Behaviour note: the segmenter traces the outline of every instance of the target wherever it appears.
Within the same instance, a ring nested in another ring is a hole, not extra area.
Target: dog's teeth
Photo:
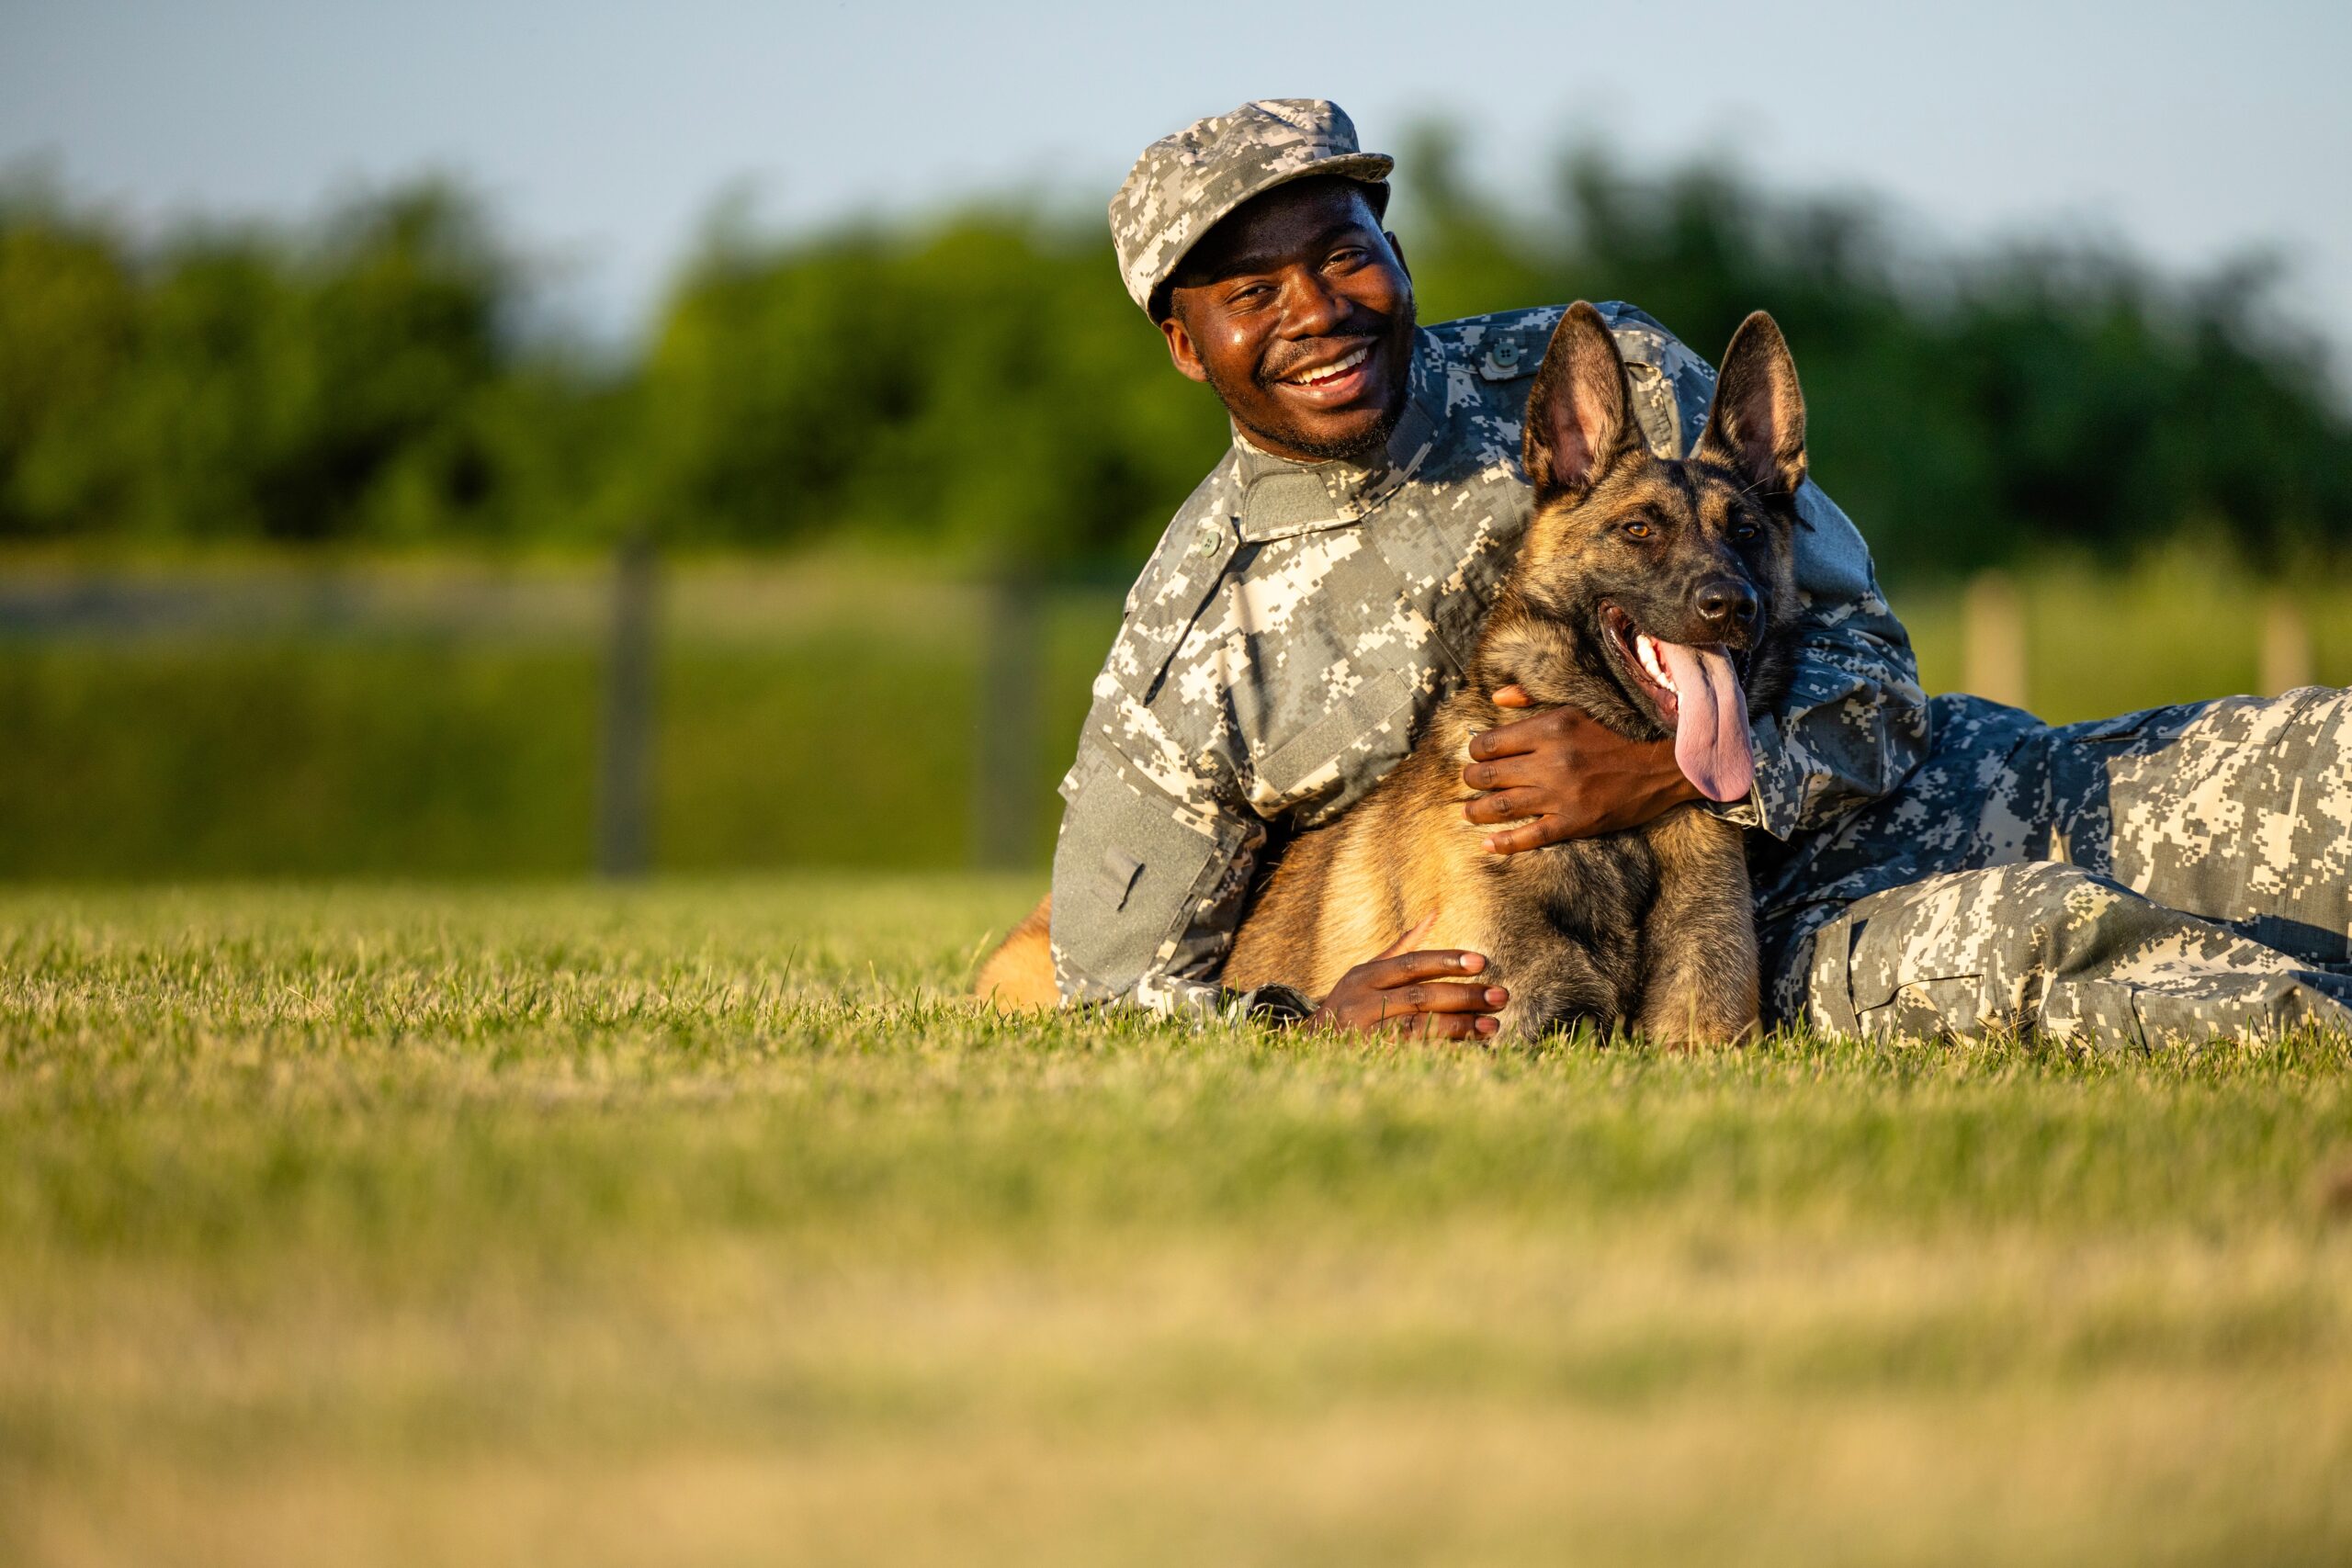
[[[1659,657],[1655,640],[1646,634],[1636,634],[1635,644],[1638,659],[1645,671],[1657,683],[1668,692],[1673,692],[1675,687]]]

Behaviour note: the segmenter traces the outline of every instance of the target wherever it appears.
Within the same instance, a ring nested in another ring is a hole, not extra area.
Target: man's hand
[[[1473,760],[1461,775],[1467,787],[1488,792],[1464,806],[1467,819],[1483,824],[1534,818],[1487,838],[1486,849],[1506,854],[1641,826],[1678,805],[1703,798],[1676,763],[1672,741],[1628,740],[1572,706],[1503,724],[1473,737],[1469,749]],[[1502,707],[1532,706],[1523,689],[1508,685],[1492,699]]]
[[[1509,1002],[1509,993],[1502,987],[1445,982],[1442,977],[1479,974],[1487,965],[1484,954],[1455,950],[1408,951],[1436,921],[1432,913],[1383,953],[1348,971],[1306,1021],[1306,1027],[1369,1032],[1377,1030],[1419,1039],[1486,1039],[1498,1032],[1499,1021],[1492,1015]]]

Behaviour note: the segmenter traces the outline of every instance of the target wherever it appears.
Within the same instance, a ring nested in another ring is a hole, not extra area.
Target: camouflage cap
[[[1392,157],[1361,152],[1352,122],[1343,110],[1329,100],[1293,98],[1252,101],[1227,114],[1208,117],[1147,147],[1109,206],[1110,220],[1123,281],[1136,305],[1149,311],[1153,292],[1170,276],[1187,252],[1224,217],[1250,199],[1283,183],[1312,175],[1335,175],[1369,183],[1385,182],[1395,165]]]

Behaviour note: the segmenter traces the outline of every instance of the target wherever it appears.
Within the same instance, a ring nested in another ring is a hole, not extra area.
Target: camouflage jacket
[[[1405,758],[1432,709],[1460,683],[1532,506],[1519,455],[1526,395],[1561,307],[1460,320],[1419,332],[1408,407],[1377,462],[1304,464],[1274,458],[1240,439],[1182,506],[1133,589],[1062,790],[1067,802],[1053,871],[1052,950],[1065,1000],[1128,1001],[1159,1011],[1245,1011],[1262,998],[1221,992],[1216,983],[1269,836],[1333,819]],[[1801,491],[1797,571],[1805,604],[1800,665],[1785,703],[1755,724],[1756,778],[1751,798],[1721,809],[1782,840],[1894,788],[1927,750],[1927,713],[1906,635],[1880,592],[1866,546],[1847,517],[1810,482]],[[1640,310],[1602,305],[1622,350],[1645,437],[1659,454],[1679,457],[1699,436],[1713,390],[1713,370]]]

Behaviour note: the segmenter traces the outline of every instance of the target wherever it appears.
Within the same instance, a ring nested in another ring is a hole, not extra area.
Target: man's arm
[[[1313,1010],[1309,999],[1280,987],[1264,993],[1227,993],[1215,982],[1231,942],[1266,833],[1263,823],[1226,798],[1210,782],[1185,773],[1159,779],[1099,739],[1100,697],[1076,764],[1062,785],[1067,803],[1054,858],[1051,935],[1057,981],[1065,1000],[1133,1004],[1161,1014],[1237,1018],[1259,1010],[1277,1017],[1302,1018]]]
[[[1796,574],[1804,612],[1799,629],[1799,653],[1791,691],[1775,710],[1753,722],[1756,775],[1750,800],[1723,810],[1730,819],[1785,840],[1800,829],[1819,828],[1856,807],[1893,792],[1926,756],[1929,742],[1928,710],[1909,638],[1880,591],[1867,547],[1854,525],[1818,486],[1808,480],[1797,491]]]

